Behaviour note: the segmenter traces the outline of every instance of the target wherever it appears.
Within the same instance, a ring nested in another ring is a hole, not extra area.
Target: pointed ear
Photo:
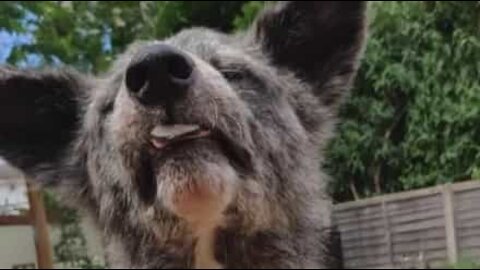
[[[74,72],[68,71],[57,72],[51,71],[40,72],[36,71],[22,71],[7,67],[0,67],[0,155],[13,165],[28,174],[33,173],[40,168],[50,168],[58,165],[66,150],[74,140],[81,115],[81,100],[84,96],[85,90],[88,82],[82,77]]]
[[[294,1],[279,4],[265,11],[258,19],[255,26],[255,37],[275,65],[286,68],[294,72],[300,78],[313,86],[315,93],[325,105],[335,106],[348,89],[357,70],[359,57],[362,52],[365,37],[366,19],[366,3],[359,1]]]

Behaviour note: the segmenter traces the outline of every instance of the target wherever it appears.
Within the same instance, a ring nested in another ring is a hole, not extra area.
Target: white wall
[[[0,215],[16,215],[20,214],[20,210],[25,210],[29,208],[28,199],[26,191],[27,191],[26,186],[24,181],[19,179],[10,179],[6,180],[4,179],[0,179]]]
[[[0,226],[0,269],[12,269],[13,266],[18,265],[36,265],[36,255],[34,241],[34,233],[31,226]]]

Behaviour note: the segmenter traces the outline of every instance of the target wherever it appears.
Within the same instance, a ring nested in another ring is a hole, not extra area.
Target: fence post
[[[42,197],[40,192],[30,185],[27,179],[27,188],[32,224],[34,226],[36,251],[37,255],[38,269],[53,269],[52,253],[48,229],[48,225],[45,210],[43,203]]]
[[[385,237],[390,265],[393,268],[395,264],[394,262],[393,249],[392,238],[391,233],[391,229],[388,211],[387,206],[387,202],[383,199],[381,204],[382,208],[382,212],[383,222],[385,233]]]
[[[445,224],[446,236],[447,252],[449,263],[453,264],[457,262],[458,258],[458,248],[457,243],[455,222],[454,209],[454,205],[453,196],[454,196],[451,184],[446,184],[443,189],[443,198],[444,208]]]

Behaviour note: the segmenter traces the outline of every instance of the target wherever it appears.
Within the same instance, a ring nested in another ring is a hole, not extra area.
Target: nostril
[[[168,59],[167,70],[167,71],[169,75],[172,79],[181,80],[186,80],[190,78],[193,71],[193,63],[187,58],[180,54],[176,54],[174,55],[170,55],[172,56]]]
[[[147,81],[147,67],[146,67],[140,63],[135,64],[137,65],[133,65],[129,67],[126,73],[125,83],[129,90],[134,93],[138,93],[146,83]]]

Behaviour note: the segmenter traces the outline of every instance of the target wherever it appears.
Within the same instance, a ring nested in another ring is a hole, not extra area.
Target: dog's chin
[[[227,156],[221,144],[211,138],[203,138],[185,142],[160,151],[146,154],[146,159],[142,161],[142,169],[138,171],[140,183],[139,187],[140,197],[146,202],[151,204],[158,203],[170,212],[185,220],[193,226],[198,226],[204,228],[209,226],[208,224],[219,224],[224,211],[233,199],[238,181],[238,173],[232,162]]]
[[[212,224],[218,224],[222,217],[224,211],[233,199],[236,188],[238,175],[215,143],[197,141],[190,146],[190,148],[177,152],[160,166],[157,176],[158,190],[158,198],[167,209],[176,215],[184,219],[192,225],[205,228]]]

